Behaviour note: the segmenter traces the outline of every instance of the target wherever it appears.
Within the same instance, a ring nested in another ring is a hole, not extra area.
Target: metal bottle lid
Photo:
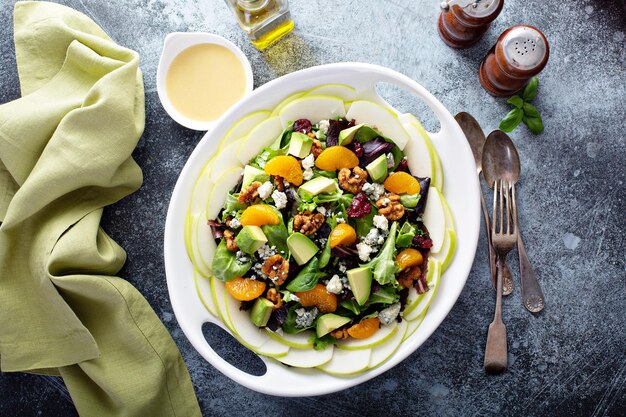
[[[525,73],[533,73],[541,71],[547,61],[549,52],[549,48],[547,40],[541,31],[531,26],[524,25],[520,25],[513,28],[500,39],[500,47],[506,62],[519,71]]]
[[[452,6],[457,5],[463,9],[467,13],[474,17],[480,18],[490,16],[497,8],[500,2],[496,0],[445,0],[441,2],[440,6],[443,11],[449,11]]]

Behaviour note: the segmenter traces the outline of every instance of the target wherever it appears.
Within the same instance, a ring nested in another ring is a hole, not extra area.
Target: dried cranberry
[[[347,128],[348,128],[352,127],[356,125],[356,123],[355,119],[351,119],[346,127]]]
[[[304,134],[311,132],[312,125],[310,121],[307,119],[298,119],[300,120],[296,120],[293,124],[293,129],[295,132],[306,133]]]
[[[361,218],[370,213],[371,211],[371,205],[367,197],[363,192],[359,192],[352,200],[350,205],[347,210],[348,216],[352,218]]]
[[[403,158],[398,165],[398,166],[396,169],[396,171],[409,172],[408,169],[408,162],[406,158]]]
[[[353,142],[352,145],[352,149],[356,156],[359,157],[363,156],[364,152],[364,150],[362,144],[358,142]]]
[[[427,236],[416,235],[413,239],[413,245],[421,249],[430,249],[433,245],[433,243],[431,239]]]

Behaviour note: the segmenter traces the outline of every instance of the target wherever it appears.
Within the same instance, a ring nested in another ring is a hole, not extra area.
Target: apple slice
[[[347,376],[359,373],[367,369],[369,365],[372,351],[372,349],[363,349],[356,351],[351,351],[335,349],[331,360],[320,366],[318,366],[318,369],[335,376]]]
[[[282,131],[280,117],[276,116],[265,120],[250,131],[247,137],[243,138],[239,146],[236,150],[236,155],[239,161],[240,162],[245,165],[254,157],[258,155],[264,147],[268,147],[281,135]]]
[[[197,254],[196,259],[196,266],[201,266],[200,271],[209,271],[209,274],[202,274],[207,278],[211,272],[211,266],[214,254],[216,250],[217,246],[213,237],[211,229],[206,220],[203,212],[198,217],[193,230],[193,243],[198,246],[194,253]]]
[[[241,303],[226,292],[225,305],[225,312],[229,321],[232,325],[232,331],[241,343],[248,348],[261,355],[273,357],[285,356],[291,348],[270,338],[268,334],[262,329],[253,324],[250,318],[250,312],[240,310]]]
[[[226,171],[236,167],[243,168],[243,164],[237,159],[236,151],[242,142],[242,138],[240,140],[233,142],[222,149],[215,157],[215,161],[211,170],[211,179],[215,184],[219,177]]]
[[[222,140],[219,146],[218,151],[227,145],[239,139],[244,137],[254,128],[270,116],[271,111],[265,110],[251,113],[245,116],[235,123],[228,131]]]
[[[340,350],[354,350],[367,349],[384,343],[394,335],[398,330],[397,322],[394,322],[385,326],[381,326],[379,330],[371,337],[364,339],[356,339],[350,338],[338,341],[336,347]]]
[[[425,294],[421,294],[416,301],[418,302],[413,309],[407,313],[405,312],[403,316],[405,319],[411,321],[416,319],[428,309],[438,289],[441,276],[441,265],[439,261],[429,257],[429,261],[428,266],[431,279],[429,282],[427,277],[428,285],[430,289]],[[432,267],[432,273],[430,270]]]
[[[208,162],[194,185],[194,189],[192,193],[190,208],[191,215],[201,212],[205,212],[208,199],[213,186],[213,182],[211,178],[211,172],[212,164]]]
[[[434,165],[432,154],[427,144],[414,125],[405,123],[403,126],[411,138],[405,147],[404,152],[407,157],[409,168],[412,174],[421,177],[430,177],[434,182],[435,174],[435,163]]]
[[[320,351],[312,349],[302,349],[290,348],[288,353],[284,356],[278,357],[276,359],[285,364],[290,366],[302,368],[311,368],[320,366],[328,362],[332,359],[334,351],[334,347],[331,345],[325,349]]]
[[[425,310],[424,312],[413,320],[411,321],[407,321],[407,329],[405,334],[403,337],[403,341],[407,340],[408,338],[412,336],[422,323],[425,317],[427,312]]]
[[[184,229],[184,241],[187,254],[193,264],[195,264],[195,256],[193,252],[192,239],[192,231],[195,217],[188,213],[185,220]]]
[[[330,96],[337,97],[347,102],[353,102],[356,98],[356,89],[347,85],[343,84],[326,84],[315,88],[306,93],[307,96],[314,95],[325,95]]]
[[[209,198],[209,202],[207,206],[207,219],[216,219],[224,203],[227,194],[238,182],[243,172],[243,167],[235,167],[224,171],[220,177],[216,181],[213,189]]]
[[[214,276],[211,276],[210,280],[211,288],[211,292],[213,299],[214,304],[217,310],[218,316],[227,328],[232,331],[233,327],[230,321],[229,317],[226,312],[226,297],[231,297],[227,292],[224,282],[218,279]]]
[[[211,290],[210,278],[205,277],[194,271],[194,278],[196,290],[199,296],[202,303],[209,313],[215,317],[218,317],[217,309],[215,304],[213,298]]]
[[[313,349],[313,344],[310,339],[311,333],[309,332],[304,332],[293,334],[284,333],[280,334],[267,329],[265,330],[271,338],[287,346],[299,349]]]
[[[280,110],[279,115],[283,129],[289,124],[299,119],[307,119],[314,123],[321,121],[319,120],[334,118],[340,116],[345,116],[345,109],[343,100],[337,97],[314,95],[306,96],[296,99],[286,105]]]
[[[402,123],[406,123],[410,124],[417,129],[418,132],[425,142],[431,154],[431,159],[433,163],[435,172],[433,177],[431,177],[431,184],[443,191],[443,173],[441,161],[437,151],[432,142],[427,132],[417,118],[410,113],[400,114],[399,119]]]
[[[455,231],[455,223],[453,215],[448,203],[442,193],[441,196],[441,200],[444,211],[445,218],[446,224],[446,228]]]
[[[422,217],[424,224],[428,230],[433,245],[430,252],[435,253],[439,252],[443,244],[445,233],[446,225],[444,209],[441,200],[441,195],[436,187],[430,186],[428,192],[426,206]]]
[[[363,100],[354,101],[346,115],[346,119],[350,120],[353,119],[358,123],[365,123],[373,127],[392,140],[401,150],[405,147],[409,140],[409,136],[399,121],[396,113],[390,109],[384,106],[371,101]]]
[[[444,242],[439,252],[431,255],[437,259],[441,262],[441,267],[442,273],[445,271],[451,262],[454,256],[457,242],[456,233],[453,229],[446,229],[445,234]]]
[[[412,312],[418,306],[420,301],[423,297],[423,294],[418,294],[415,288],[411,287],[408,294],[406,303],[405,308],[402,313],[402,316],[405,317]],[[435,275],[439,269],[440,265],[434,265],[440,261],[429,255],[427,266],[426,280],[429,285],[432,282]]]
[[[198,213],[191,216],[192,225],[191,226],[190,237],[190,245],[192,256],[192,262],[195,268],[203,277],[211,277],[211,271],[204,258],[205,254],[203,253],[198,240],[200,225],[205,222],[203,213]]]
[[[373,347],[368,367],[373,368],[386,361],[398,348],[403,340],[407,327],[407,320],[402,320],[398,325],[398,331],[389,339],[383,344]]]
[[[270,115],[271,116],[277,116],[284,107],[289,103],[303,96],[307,93],[306,91],[302,91],[302,92],[295,93],[287,97],[280,102],[272,111]]]

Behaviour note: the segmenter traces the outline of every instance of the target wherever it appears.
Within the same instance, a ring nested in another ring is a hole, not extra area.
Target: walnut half
[[[352,169],[352,171],[348,168],[343,168],[339,171],[338,176],[338,181],[341,188],[350,193],[355,194],[359,193],[361,190],[368,177],[367,171],[357,166]]]
[[[305,211],[304,213],[298,214],[294,216],[293,229],[307,236],[311,236],[313,234],[324,224],[325,220],[325,216],[320,213],[316,213],[314,214],[309,211]]]
[[[276,285],[282,285],[288,277],[289,269],[289,262],[280,255],[276,254],[266,259],[261,269],[262,273],[269,277]]]
[[[256,200],[259,196],[258,188],[263,184],[258,181],[254,181],[245,189],[241,191],[238,197],[238,202],[242,204],[247,204],[251,203]]]
[[[235,235],[233,231],[229,230],[225,230],[223,234],[226,244],[227,250],[234,252],[238,251],[238,248],[235,242]]]
[[[273,310],[280,308],[283,304],[282,298],[280,294],[276,289],[277,288],[271,288],[267,291],[266,298],[274,304]]]
[[[390,221],[394,221],[398,220],[403,217],[405,211],[404,207],[400,201],[400,196],[394,193],[389,193],[384,195],[376,202],[376,206],[378,209],[378,214],[382,215]]]

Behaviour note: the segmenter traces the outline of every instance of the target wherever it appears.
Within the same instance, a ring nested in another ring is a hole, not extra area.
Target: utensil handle
[[[503,269],[504,261],[500,257],[497,264],[496,308],[493,321],[489,326],[485,351],[484,364],[485,371],[489,373],[500,373],[507,369],[507,342],[506,327],[502,320],[502,309],[501,311],[502,299]]]
[[[533,268],[529,259],[522,240],[521,233],[518,233],[517,245],[520,264],[520,276],[522,301],[527,310],[533,313],[537,313],[543,310],[545,305],[544,295],[538,282]]]

